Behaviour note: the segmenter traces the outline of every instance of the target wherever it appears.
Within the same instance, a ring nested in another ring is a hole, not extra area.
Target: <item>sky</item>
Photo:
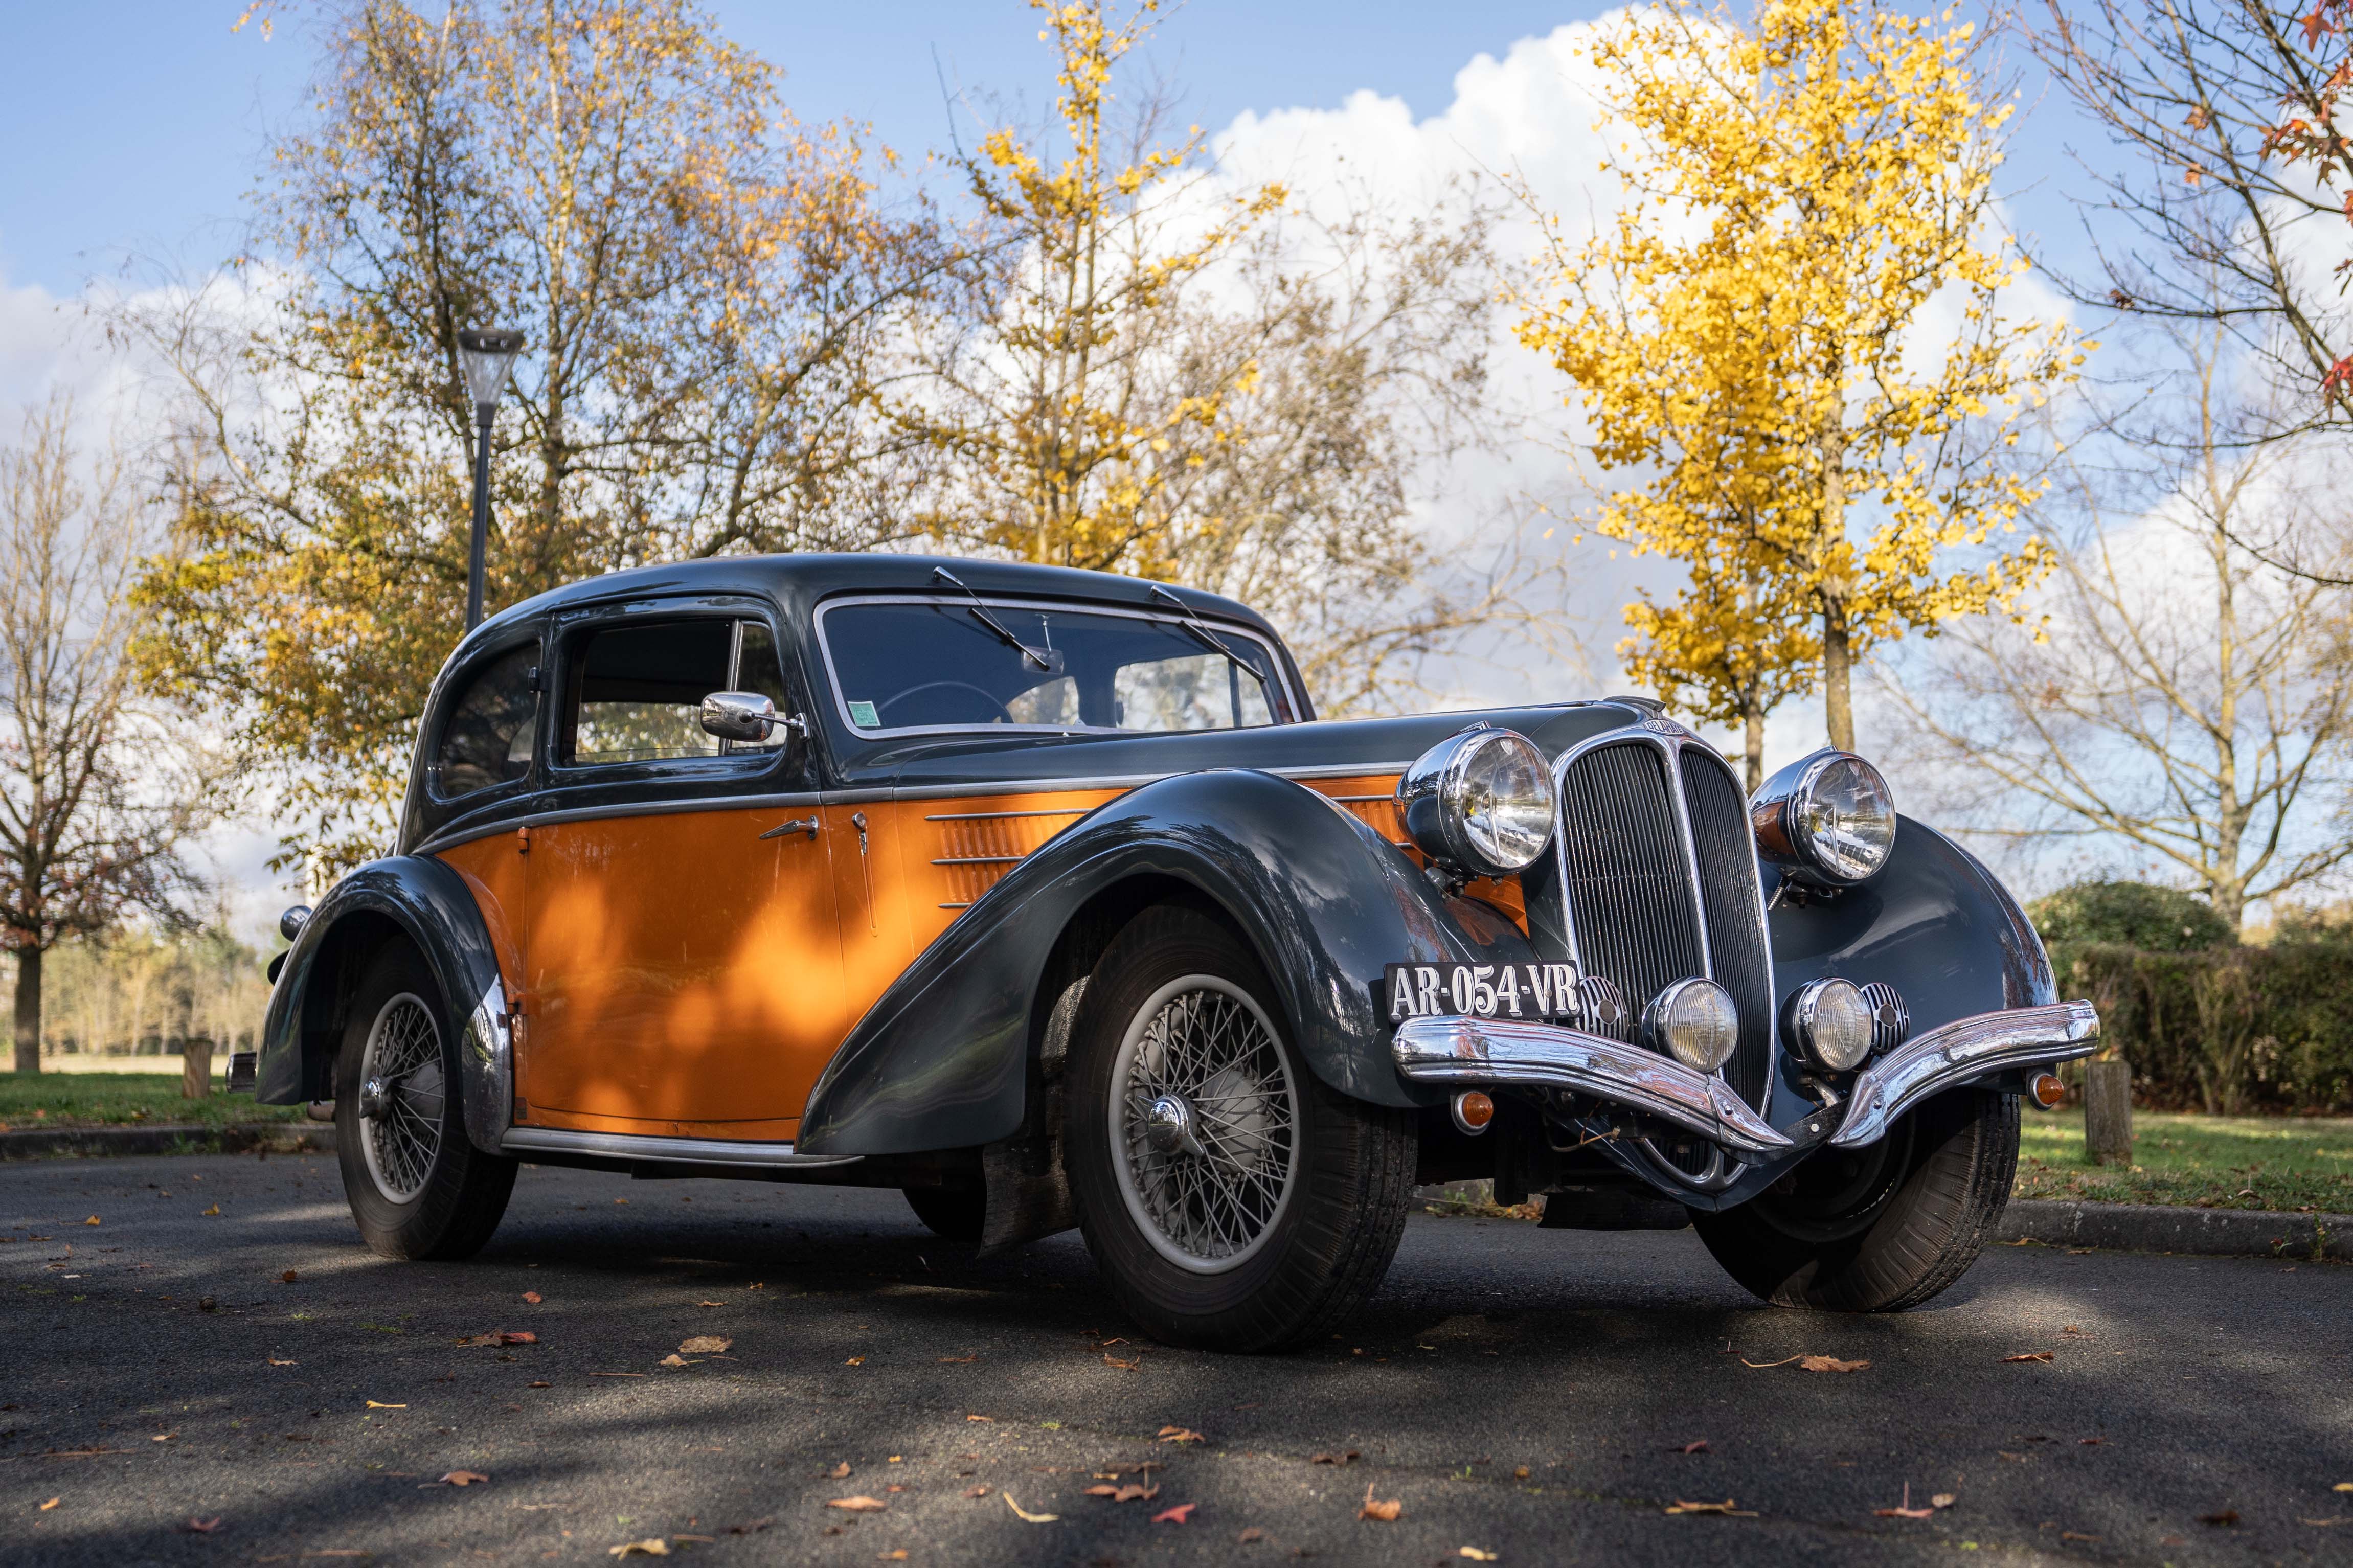
[[[231,29],[245,0],[111,0],[100,6],[0,0],[0,143],[15,151],[0,168],[0,407],[36,395],[53,379],[95,385],[105,374],[77,306],[88,291],[139,262],[195,276],[238,249],[246,204],[270,133],[305,120],[311,25],[301,5],[282,5],[273,35]],[[1144,57],[1238,176],[1299,181],[1303,168],[1343,161],[1404,192],[1470,165],[1518,172],[1554,210],[1583,210],[1601,191],[1592,101],[1577,80],[1576,26],[1604,13],[1601,5],[1494,0],[1455,5],[1380,0],[1197,0],[1167,10]],[[704,0],[725,34],[783,68],[786,99],[805,123],[847,117],[906,154],[944,147],[953,132],[950,95],[999,103],[1027,122],[1053,91],[1036,17],[1012,0],[871,0],[864,5]],[[2040,100],[2029,76],[2027,113],[2002,187],[2010,216],[2039,257],[2064,264],[2080,257],[2070,195],[2083,185],[2066,153],[2087,139],[2062,105]],[[1506,497],[1557,485],[1558,454],[1525,442],[1501,460],[1450,478],[1422,520],[1435,538],[1461,534]],[[216,834],[209,850],[243,900],[238,925],[255,928],[285,892],[261,867],[275,837],[256,822]],[[1581,571],[1603,660],[1637,570],[1595,551]],[[1499,338],[1499,380],[1536,407],[1558,407],[1550,371]],[[1472,697],[1581,696],[1616,678],[1535,669]],[[1820,705],[1790,704],[1767,737],[1776,763],[1819,745]]]

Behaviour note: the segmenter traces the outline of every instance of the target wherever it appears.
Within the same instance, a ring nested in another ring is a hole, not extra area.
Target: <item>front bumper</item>
[[[1788,1130],[1775,1129],[1715,1075],[1699,1073],[1667,1057],[1597,1035],[1560,1026],[1465,1016],[1424,1017],[1406,1021],[1398,1027],[1391,1049],[1399,1072],[1413,1082],[1460,1087],[1514,1085],[1568,1090],[1629,1107],[1693,1132],[1752,1163],[1825,1141],[1839,1148],[1869,1144],[1883,1136],[1894,1121],[1922,1100],[1948,1088],[2021,1068],[2042,1067],[2088,1055],[2098,1047],[2100,1022],[2091,1003],[2077,1001],[1994,1012],[1957,1020],[1906,1042],[1862,1071],[1842,1105],[1810,1113]]]

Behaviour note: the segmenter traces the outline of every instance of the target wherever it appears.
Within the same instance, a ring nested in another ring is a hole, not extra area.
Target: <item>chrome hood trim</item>
[[[1883,1136],[1894,1120],[1923,1100],[1956,1084],[2001,1070],[2046,1066],[2091,1055],[2100,1044],[2100,1020],[2092,1003],[2076,1001],[2000,1011],[1960,1019],[1916,1037],[1869,1066],[1855,1080],[1843,1125],[1828,1140],[1832,1146],[1849,1148],[1870,1143]]]
[[[1794,1148],[1792,1140],[1769,1125],[1715,1075],[1698,1073],[1668,1057],[1597,1035],[1560,1026],[1459,1016],[1411,1019],[1398,1026],[1391,1048],[1398,1071],[1409,1080],[1424,1083],[1514,1084],[1571,1090],[1629,1106],[1688,1130],[1735,1153],[1768,1157]]]

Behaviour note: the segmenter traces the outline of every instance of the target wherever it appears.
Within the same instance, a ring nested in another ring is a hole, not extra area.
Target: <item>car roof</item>
[[[983,595],[1003,595],[1082,601],[1166,611],[1171,606],[1153,590],[1165,589],[1201,614],[1246,625],[1275,637],[1274,629],[1261,615],[1237,601],[1193,588],[1116,574],[1019,563],[934,555],[864,552],[730,556],[646,566],[590,578],[536,595],[489,618],[459,645],[459,656],[473,645],[496,639],[515,622],[616,599],[677,595],[742,593],[774,598],[792,619],[804,624],[822,599],[850,593],[955,592],[934,574],[942,566]]]

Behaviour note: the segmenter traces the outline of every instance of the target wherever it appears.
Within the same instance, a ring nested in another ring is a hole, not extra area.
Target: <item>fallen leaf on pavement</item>
[[[825,1506],[835,1509],[856,1512],[880,1511],[888,1509],[887,1501],[861,1494],[847,1498],[831,1500]]]
[[[1159,1489],[1155,1486],[1149,1487],[1137,1483],[1129,1483],[1123,1485],[1098,1484],[1085,1488],[1085,1495],[1108,1498],[1116,1503],[1136,1500],[1150,1500],[1157,1496]]]
[[[1801,1370],[1818,1373],[1850,1373],[1868,1369],[1872,1364],[1869,1360],[1843,1361],[1826,1355],[1805,1355],[1797,1359]]]
[[[2003,1363],[2048,1363],[2053,1361],[2053,1352],[2023,1352],[2002,1357]]]
[[[164,1442],[171,1440],[175,1435],[172,1433],[157,1434],[151,1438],[152,1442]]]
[[[948,1357],[944,1356],[936,1358],[941,1364],[962,1364],[975,1363],[979,1359],[976,1353],[959,1357]]]
[[[542,1294],[534,1290],[523,1292],[521,1299],[524,1302],[530,1304],[540,1304],[543,1300]]]
[[[724,1305],[724,1301],[710,1300],[698,1300],[695,1304],[698,1308],[719,1308]]]
[[[1340,1453],[1316,1453],[1311,1457],[1310,1463],[1343,1467],[1361,1457],[1359,1450],[1349,1450]]]
[[[2102,1536],[2062,1530],[2060,1538],[2063,1542],[2095,1542],[2104,1540]]]
[[[1702,1438],[1679,1446],[1670,1447],[1667,1451],[1688,1455],[1710,1452],[1708,1440]],[[1520,1474],[1524,1476],[1525,1472],[1523,1468]]]
[[[2200,1522],[2216,1526],[2234,1526],[2240,1522],[2240,1516],[2236,1510],[2226,1510],[2217,1512],[2198,1516]]]
[[[1932,1507],[1941,1510],[1952,1507],[1957,1500],[1956,1494],[1948,1493],[1933,1494],[1931,1500]]]
[[[2353,1492],[2353,1481],[2335,1483],[2332,1489],[2337,1492]]]
[[[687,1338],[677,1349],[682,1354],[720,1354],[729,1350],[733,1343],[732,1339],[717,1336],[700,1335]]]
[[[700,1363],[687,1362],[677,1354],[673,1353],[663,1358],[658,1364],[665,1366],[677,1367],[683,1367]]]
[[[541,1389],[552,1387],[551,1382],[543,1381],[533,1381],[526,1385],[533,1389]]]
[[[1152,1522],[1158,1523],[1168,1522],[1181,1525],[1188,1521],[1188,1515],[1198,1506],[1196,1502],[1174,1506],[1154,1516]]]
[[[38,1508],[40,1511],[47,1511],[58,1508],[62,1500],[61,1496],[52,1498],[39,1504]]]
[[[845,1479],[852,1473],[851,1467],[848,1460],[839,1461],[835,1468],[827,1474],[830,1479]]]
[[[389,1404],[378,1402],[371,1399],[365,1402],[368,1408],[375,1409],[405,1409],[408,1407],[406,1404]]]
[[[201,1533],[211,1533],[216,1531],[222,1522],[222,1516],[215,1516],[209,1519],[202,1519],[191,1516],[179,1527],[184,1532]]]
[[[1060,1517],[1050,1513],[1033,1513],[1024,1510],[1011,1499],[1009,1492],[1000,1492],[1009,1508],[1024,1521],[1035,1523],[1053,1522]]]
[[[298,1282],[299,1275],[297,1270],[290,1268],[283,1271],[280,1277],[282,1282],[289,1283]]]
[[[1751,1518],[1759,1517],[1754,1510],[1739,1510],[1735,1504],[1735,1500],[1728,1498],[1722,1502],[1678,1500],[1662,1510],[1665,1514],[1715,1514],[1729,1517]]]
[[[2078,1439],[2078,1446],[2103,1446],[2108,1441],[2103,1436],[2092,1436]]]
[[[2308,1526],[2325,1528],[2353,1521],[2343,1516],[2338,1516],[2327,1519],[2299,1518],[2299,1522]]]
[[[976,1499],[984,1498],[990,1489],[986,1486],[975,1486],[965,1489],[963,1495],[968,1499]]]
[[[1902,1518],[1916,1520],[1926,1519],[1932,1516],[1936,1510],[1934,1507],[1915,1509],[1909,1506],[1908,1482],[1904,1485],[1902,1502],[1898,1507],[1878,1509],[1873,1510],[1875,1516]]]
[[[101,1221],[100,1216],[93,1215],[87,1218],[83,1223],[89,1226],[96,1226],[100,1225]]]
[[[460,1337],[457,1343],[467,1346],[501,1346],[537,1342],[537,1336],[533,1332],[496,1331]]]
[[[1164,1426],[1157,1434],[1158,1441],[1180,1443],[1205,1441],[1203,1435],[1197,1431],[1176,1426]]]
[[[268,1364],[274,1366],[291,1366],[300,1363],[294,1360],[274,1358],[268,1358]]]
[[[878,1557],[878,1561],[904,1561],[908,1559],[910,1553],[904,1549],[896,1549],[881,1553]]]
[[[968,1414],[965,1419],[969,1422],[993,1422],[994,1418],[985,1415]]]
[[[1482,1563],[1499,1561],[1499,1554],[1468,1545],[1458,1547],[1457,1557]]]
[[[1402,1500],[1377,1500],[1373,1497],[1373,1484],[1369,1482],[1357,1517],[1382,1521],[1395,1521],[1402,1515]]]
[[[1247,1544],[1264,1539],[1265,1531],[1260,1527],[1253,1526],[1243,1529],[1238,1535],[1237,1540],[1238,1543]]]
[[[1133,1360],[1123,1360],[1105,1352],[1103,1356],[1103,1362],[1114,1368],[1123,1370],[1140,1371],[1142,1357],[1141,1352]]]
[[[865,1358],[861,1356],[853,1356],[846,1360],[845,1364],[852,1366],[861,1365]]]
[[[219,1205],[216,1204],[201,1212],[201,1216],[217,1216],[220,1213]]]
[[[634,1554],[670,1555],[669,1546],[664,1539],[656,1537],[625,1542],[607,1549],[609,1556],[623,1557]]]
[[[459,1469],[446,1473],[440,1479],[445,1483],[461,1488],[477,1483],[488,1482],[491,1478],[481,1473]]]

